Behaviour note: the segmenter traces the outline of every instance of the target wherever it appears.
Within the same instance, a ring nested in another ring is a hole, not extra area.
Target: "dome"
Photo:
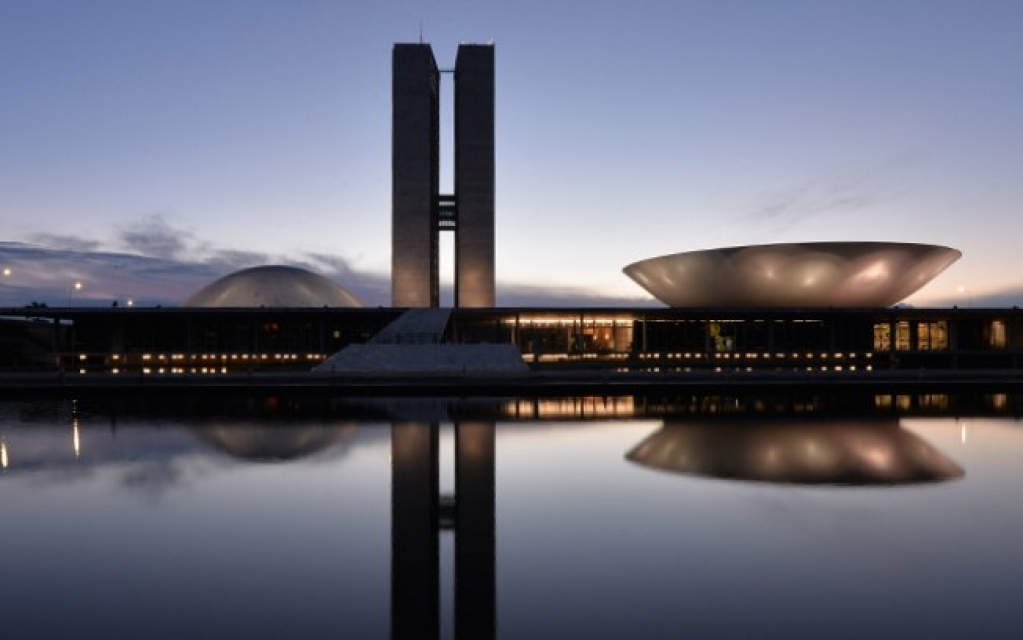
[[[338,307],[349,308],[362,306],[355,296],[329,279],[306,270],[289,266],[271,265],[245,269],[225,276],[207,285],[182,302],[183,307],[262,307],[285,308],[308,307]]]
[[[647,259],[626,266],[623,271],[660,301],[672,307],[878,307],[896,304],[921,288],[961,256],[959,250],[937,245],[883,242],[814,242],[742,246],[680,253]]]

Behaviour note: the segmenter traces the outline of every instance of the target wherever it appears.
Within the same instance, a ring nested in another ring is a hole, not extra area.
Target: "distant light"
[[[9,268],[4,268],[3,271],[3,276],[9,276],[12,274],[12,270]]]
[[[9,465],[8,455],[7,451],[6,444],[0,441],[0,468],[7,469]],[[4,274],[7,275],[7,273]]]

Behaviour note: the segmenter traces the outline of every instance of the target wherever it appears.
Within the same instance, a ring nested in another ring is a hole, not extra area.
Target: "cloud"
[[[605,296],[585,288],[547,287],[533,285],[497,283],[497,305],[507,307],[664,307],[662,303],[648,297]]]
[[[109,242],[70,235],[40,233],[32,236],[33,243],[0,242],[0,266],[12,269],[12,276],[4,277],[0,291],[0,306],[18,307],[37,302],[52,306],[125,304],[129,298],[138,306],[173,306],[213,280],[243,268],[269,264],[283,264],[307,269],[333,280],[350,291],[368,307],[390,305],[390,274],[356,269],[344,256],[314,252],[278,255],[217,246],[200,240],[193,232],[174,226],[163,214],[150,214],[114,232]],[[584,288],[548,287],[498,281],[498,305],[510,307],[590,307],[661,306],[647,297],[606,296]],[[441,299],[452,300],[448,285]],[[82,290],[74,289],[75,282],[82,282]]]
[[[317,271],[322,270],[342,275],[352,274],[353,270],[345,259],[339,256],[316,253],[309,253],[306,258],[311,261],[310,268]]]
[[[999,290],[970,296],[961,295],[954,298],[928,300],[926,304],[920,306],[937,307],[951,307],[955,306],[971,308],[1002,308],[1023,307],[1023,284]]]
[[[11,276],[0,276],[0,307],[18,307],[38,302],[53,306],[79,305],[110,306],[115,301],[122,305],[129,297],[138,306],[173,306],[213,280],[239,269],[265,264],[286,264],[308,269],[335,281],[350,291],[368,307],[390,305],[390,274],[357,269],[343,256],[315,253],[284,256],[204,245],[200,255],[192,256],[172,238],[187,239],[187,232],[176,230],[160,218],[150,218],[134,228],[129,236],[133,245],[162,255],[148,255],[122,250],[101,250],[101,242],[64,235],[45,235],[51,246],[20,242],[0,242],[0,267],[11,270]],[[635,297],[617,295],[611,296],[583,287],[558,287],[499,281],[497,288],[497,305],[505,307],[661,307],[660,303],[638,292]],[[969,300],[957,299],[928,301],[928,306],[1010,307],[1023,305],[1023,284],[997,291],[971,296]],[[449,284],[443,288],[442,300],[452,300]],[[834,206],[856,206],[856,201],[846,202],[839,199]],[[82,282],[83,289],[75,290],[74,282]]]
[[[803,185],[772,194],[758,208],[741,218],[745,223],[768,224],[773,233],[785,231],[811,219],[836,213],[847,213],[862,210],[879,204],[893,197],[891,194],[869,193],[858,189],[857,185],[847,184],[827,184],[820,183]]]
[[[94,251],[100,249],[101,243],[95,240],[75,236],[40,232],[32,234],[29,238],[30,242],[45,247],[70,251]]]
[[[209,252],[200,260],[205,264],[218,271],[223,275],[244,268],[267,264],[277,264],[292,263],[292,261],[277,257],[265,253],[245,251],[232,249],[217,249]]]
[[[888,202],[904,195],[908,188],[902,177],[906,170],[922,163],[926,155],[916,150],[907,150],[871,167],[843,171],[831,176],[819,177],[766,195],[761,203],[753,207],[752,211],[741,216],[740,223],[768,226],[771,233],[783,232],[814,218],[860,211]]]
[[[181,258],[187,246],[194,245],[194,235],[189,232],[178,229],[172,228],[161,214],[151,214],[129,227],[120,231],[118,239],[126,251],[150,257],[170,259]]]
[[[76,249],[44,247],[25,243],[0,242],[0,264],[11,271],[11,275],[5,276],[0,291],[0,306],[21,306],[35,301],[56,307],[69,304],[108,305],[116,300],[123,304],[129,298],[141,304],[173,304],[216,276],[216,272],[205,264],[184,262],[111,251],[85,251]],[[79,247],[84,245],[73,241],[64,245]],[[75,283],[81,283],[82,289],[75,289]]]
[[[53,306],[79,305],[96,306],[124,305],[129,298],[138,306],[172,306],[213,280],[239,269],[270,263],[291,265],[311,270],[335,281],[350,291],[368,307],[390,305],[390,279],[388,274],[357,270],[343,257],[312,253],[290,257],[227,249],[206,248],[206,254],[196,259],[174,257],[173,242],[152,242],[148,239],[134,246],[158,247],[157,253],[170,255],[152,256],[120,251],[79,250],[84,246],[96,246],[64,235],[62,245],[76,249],[45,247],[26,243],[0,242],[0,265],[11,269],[11,275],[4,277],[0,291],[0,307],[18,307],[37,302]],[[661,306],[655,300],[639,297],[606,296],[584,288],[549,287],[498,282],[498,305],[512,307],[590,307]],[[155,236],[174,230],[157,228]],[[451,300],[450,288],[445,288],[445,299]],[[75,282],[82,282],[82,290],[74,289]]]

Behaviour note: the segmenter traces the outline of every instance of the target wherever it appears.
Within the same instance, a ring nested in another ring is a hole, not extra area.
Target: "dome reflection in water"
[[[260,424],[254,423],[231,422],[227,423],[214,423],[190,428],[194,435],[203,443],[236,459],[257,462],[283,462],[304,458],[329,448],[353,434],[357,427],[353,425],[318,425]]]
[[[343,443],[351,438],[358,428],[358,423],[331,416],[337,409],[337,402],[328,399],[306,398],[268,395],[260,397],[231,398],[215,397],[193,398],[162,409],[173,414],[183,414],[187,429],[202,443],[237,460],[256,462],[282,462],[302,459],[336,448],[342,451],[349,445]]]
[[[914,434],[900,427],[897,419],[795,419],[773,420],[759,418],[755,420],[718,420],[666,421],[662,427],[627,453],[626,459],[645,467],[682,474],[734,480],[815,485],[891,485],[936,482],[964,477],[963,469],[942,453]]]

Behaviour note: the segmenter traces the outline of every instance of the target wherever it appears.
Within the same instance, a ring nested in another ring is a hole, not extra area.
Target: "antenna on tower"
[[[419,25],[419,44],[423,44],[423,25],[422,20],[420,20]]]

